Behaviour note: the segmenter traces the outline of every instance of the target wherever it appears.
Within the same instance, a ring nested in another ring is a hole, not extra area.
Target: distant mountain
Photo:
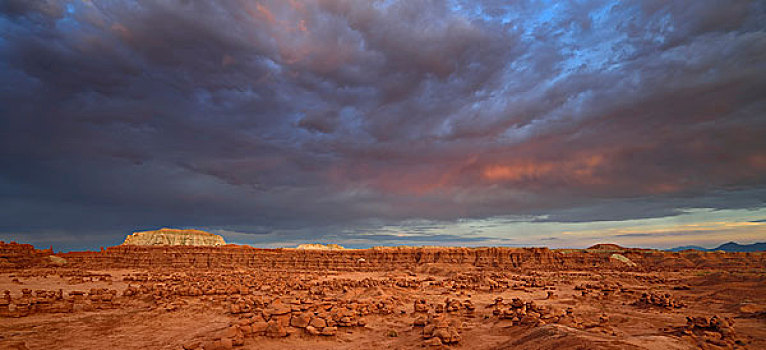
[[[713,251],[738,252],[747,252],[766,251],[766,242],[757,243],[749,244],[742,245],[735,242],[729,242],[719,246],[715,248],[709,249],[703,247],[691,245],[689,246],[684,246],[668,249],[666,250],[676,252],[686,250]]]
[[[712,250],[722,250],[728,252],[747,252],[766,251],[766,242],[756,243],[751,244],[747,245],[742,245],[735,242],[730,242],[723,244]]]
[[[676,252],[686,250],[693,250],[708,251],[708,249],[703,247],[692,245],[688,245],[690,246],[682,246],[669,249],[666,250]]]

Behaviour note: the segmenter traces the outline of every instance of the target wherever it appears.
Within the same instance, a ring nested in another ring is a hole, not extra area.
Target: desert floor
[[[7,291],[0,302],[0,348],[61,349],[369,349],[453,348],[458,349],[666,349],[727,348],[766,349],[766,271],[757,269],[732,272],[709,270],[681,272],[646,273],[607,271],[514,272],[508,271],[455,271],[446,266],[424,266],[417,271],[364,272],[326,272],[222,270],[120,270],[90,271],[62,268],[29,269],[0,273],[0,291]]]

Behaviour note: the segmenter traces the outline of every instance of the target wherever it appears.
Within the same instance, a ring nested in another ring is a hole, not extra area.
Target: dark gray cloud
[[[0,102],[0,232],[45,236],[44,231],[70,236],[107,237],[116,242],[125,231],[160,226],[194,226],[239,231],[288,240],[327,236],[336,232],[421,219],[445,225],[459,219],[517,215],[552,221],[622,220],[676,215],[684,208],[763,208],[766,180],[766,46],[766,6],[760,1],[589,1],[548,6],[536,1],[404,1],[400,2],[318,1],[160,1],[154,2],[10,1],[0,5]]]

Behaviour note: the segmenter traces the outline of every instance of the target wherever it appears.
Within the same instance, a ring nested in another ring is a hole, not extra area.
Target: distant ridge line
[[[766,242],[761,242],[750,244],[739,244],[734,241],[722,244],[715,248],[710,248],[710,249],[698,246],[693,245],[676,247],[675,248],[667,249],[667,251],[671,251],[676,252],[687,250],[694,250],[711,252],[713,251],[736,252],[751,252],[766,251]]]

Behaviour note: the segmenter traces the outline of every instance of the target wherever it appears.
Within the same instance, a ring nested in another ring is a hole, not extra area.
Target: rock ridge
[[[496,247],[474,248],[453,247],[435,248],[386,248],[339,250],[320,250],[283,248],[279,249],[265,249],[236,245],[228,245],[220,247],[198,246],[151,246],[121,245],[108,248],[103,252],[78,252],[59,254],[72,264],[90,268],[147,268],[162,267],[185,268],[195,267],[210,268],[256,268],[265,270],[326,271],[381,271],[426,269],[433,268],[455,270],[467,268],[553,271],[602,269],[640,271],[725,268],[732,269],[766,266],[766,253],[735,253],[701,252],[693,254],[626,248],[620,255],[634,264],[629,264],[613,257],[613,252],[597,252],[585,250],[554,250],[546,248],[516,248]]]

